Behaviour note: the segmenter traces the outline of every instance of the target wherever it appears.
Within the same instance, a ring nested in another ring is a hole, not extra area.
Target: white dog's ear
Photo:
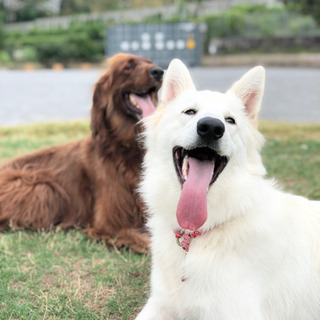
[[[162,87],[161,102],[164,103],[168,103],[177,97],[181,93],[186,90],[195,88],[190,74],[187,68],[180,59],[173,59],[170,63],[167,70],[165,75],[164,80]]]
[[[257,124],[257,119],[261,104],[263,96],[265,83],[265,70],[262,66],[258,66],[251,69],[244,75],[233,85],[229,91],[234,93],[242,102],[246,109],[247,114],[254,124]]]

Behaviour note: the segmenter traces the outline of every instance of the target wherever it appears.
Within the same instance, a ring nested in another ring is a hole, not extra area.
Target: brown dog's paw
[[[144,232],[139,229],[122,229],[118,231],[115,235],[112,235],[107,232],[94,228],[89,228],[84,230],[85,234],[91,238],[98,240],[102,240],[106,242],[107,245],[117,248],[124,247],[122,246],[128,247],[137,252],[142,253],[150,253],[150,236],[148,233]]]
[[[139,229],[121,229],[117,234],[111,241],[109,239],[109,241],[112,245],[117,247],[126,246],[137,252],[142,253],[149,253],[150,251],[150,236],[147,232],[143,232]]]
[[[94,228],[88,228],[83,230],[83,232],[89,237],[96,240],[106,240],[110,239],[110,235],[109,235],[101,230]]]
[[[134,238],[134,242],[131,244],[129,244],[129,247],[133,250],[137,252],[144,253],[150,253],[151,247],[151,243],[149,234],[145,233],[138,233],[136,237]]]

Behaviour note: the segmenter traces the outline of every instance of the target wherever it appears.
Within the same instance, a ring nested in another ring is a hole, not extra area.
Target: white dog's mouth
[[[176,171],[182,187],[177,209],[177,221],[182,229],[196,231],[207,221],[207,193],[209,188],[216,180],[225,167],[228,161],[227,156],[221,156],[214,150],[208,147],[201,147],[189,150],[187,150],[181,147],[175,147],[173,150],[173,157]]]
[[[210,187],[214,183],[220,174],[224,169],[229,159],[225,156],[221,156],[214,150],[208,147],[201,147],[193,149],[188,150],[181,147],[175,147],[173,150],[173,156],[175,167],[179,180],[182,185],[188,180],[190,165],[190,158],[194,158],[204,164],[212,163],[213,169],[211,172],[212,175],[209,184]]]

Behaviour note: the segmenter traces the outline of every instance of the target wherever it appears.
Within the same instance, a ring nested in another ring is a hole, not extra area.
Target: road
[[[81,119],[89,118],[94,85],[104,70],[65,70],[61,71],[39,70],[30,72],[18,71],[0,70],[0,126],[15,125],[29,123]],[[266,72],[266,87],[260,119],[307,123],[320,123],[320,69],[267,67]],[[249,69],[245,67],[224,67],[206,68],[198,67],[190,70],[198,89],[207,89],[225,91]]]

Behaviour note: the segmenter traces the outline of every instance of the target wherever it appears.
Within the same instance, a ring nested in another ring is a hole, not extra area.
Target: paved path
[[[102,70],[66,70],[62,71],[38,70],[33,72],[0,70],[0,126],[15,125],[26,123],[80,119],[89,119],[92,96],[94,85],[102,73]],[[278,68],[267,67],[266,90],[262,109],[259,118],[271,120],[295,122],[313,122],[320,123],[320,69],[296,68]],[[243,67],[226,67],[202,68],[191,68],[192,75],[198,89],[209,89],[225,91],[249,68]]]
[[[315,122],[320,123],[320,69],[266,67],[266,84],[264,98],[259,117],[263,119],[280,121],[299,122]],[[225,91],[229,89],[231,84],[242,76],[249,69],[244,67],[218,67],[214,68],[196,68],[191,71],[197,84],[198,88],[212,88],[219,91]]]

